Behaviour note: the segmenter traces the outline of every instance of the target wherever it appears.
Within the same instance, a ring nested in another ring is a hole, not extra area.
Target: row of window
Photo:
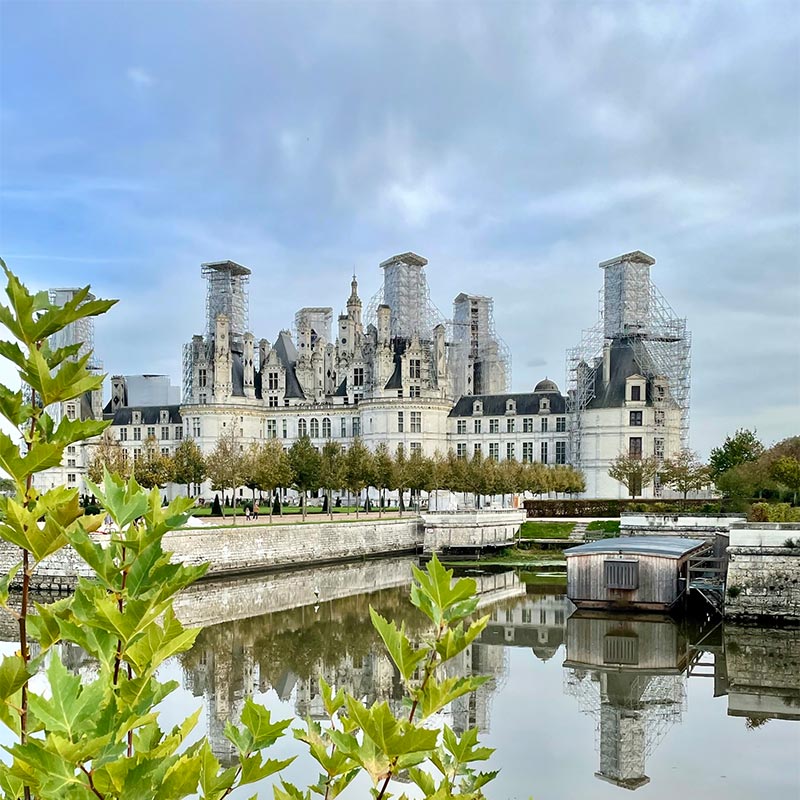
[[[629,437],[629,456],[632,458],[641,458],[643,455],[643,437]],[[653,455],[659,460],[663,460],[665,452],[665,439],[657,436],[654,440],[654,448]]]
[[[182,440],[183,430],[182,426],[174,426],[174,431],[172,437],[170,434],[170,426],[160,426],[160,439],[167,442],[171,439],[178,440]],[[133,426],[131,441],[141,441],[143,438],[142,433],[144,429],[140,426]],[[157,426],[147,426],[145,438],[156,438]],[[119,441],[128,441],[128,427],[119,427]]]
[[[555,446],[555,464],[566,464],[567,445],[566,441],[556,441]],[[534,462],[534,442],[522,442],[522,463],[530,463]],[[541,442],[539,449],[540,462],[544,464],[552,463],[549,460],[550,454],[548,442]],[[487,457],[500,461],[500,443],[493,442],[488,444]],[[505,449],[505,460],[512,460],[517,458],[516,443],[508,442]],[[463,459],[468,457],[467,443],[462,442],[456,444],[456,456]],[[482,443],[473,443],[473,455],[483,452]]]
[[[535,417],[525,417],[522,421],[522,433],[534,433]],[[500,419],[491,417],[488,421],[488,434],[500,433]],[[555,420],[555,432],[566,432],[566,416],[557,416]],[[457,435],[467,435],[468,420],[460,418],[457,422]],[[516,418],[505,418],[505,432],[510,433],[516,432]],[[473,433],[480,434],[483,430],[483,419],[473,419]],[[540,417],[540,432],[549,432],[549,417]]]

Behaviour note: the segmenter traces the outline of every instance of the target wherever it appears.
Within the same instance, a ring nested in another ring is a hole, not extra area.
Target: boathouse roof
[[[703,540],[669,536],[626,536],[600,540],[569,548],[564,551],[566,557],[597,554],[646,555],[668,558],[678,559],[700,547],[708,544]]]

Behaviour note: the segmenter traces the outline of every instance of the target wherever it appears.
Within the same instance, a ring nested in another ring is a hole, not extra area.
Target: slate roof
[[[298,356],[296,348],[288,332],[282,330],[275,341],[274,349],[278,357],[286,371],[286,387],[285,398],[293,398],[306,399],[303,391],[296,376],[295,367]]]
[[[550,404],[550,412],[554,414],[562,414],[566,412],[566,398],[558,393],[535,393],[484,395],[465,395],[460,398],[450,413],[448,417],[473,417],[473,404],[477,399],[483,402],[483,413],[479,415],[483,417],[502,416],[506,415],[506,401],[512,399],[516,402],[516,415],[534,415],[539,413],[540,403],[543,398],[548,397]]]
[[[634,555],[649,555],[677,559],[708,543],[702,540],[670,536],[626,536],[596,541],[569,548],[564,551],[566,557],[597,554]]]
[[[603,368],[601,362],[597,367],[594,378],[594,397],[588,404],[587,408],[618,408],[623,406],[625,402],[626,379],[634,375],[645,375],[653,372],[652,368],[648,369],[649,365],[640,363],[635,356],[630,339],[614,339],[611,345],[610,356],[611,365],[609,383],[605,387],[603,383]],[[649,406],[652,402],[650,381],[646,385],[645,398]]]
[[[164,406],[153,406],[123,407],[112,413],[110,412],[104,413],[104,419],[112,419],[112,425],[132,425],[132,411],[137,411],[141,412],[141,425],[158,425],[162,424],[160,420],[160,412],[166,409],[169,413],[169,424],[182,424],[182,418],[180,412],[180,405],[166,405]]]

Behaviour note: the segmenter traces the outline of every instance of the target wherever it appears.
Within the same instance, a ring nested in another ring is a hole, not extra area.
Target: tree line
[[[637,457],[622,453],[612,463],[608,471],[610,476],[627,487],[632,497],[637,497],[658,475],[661,485],[675,490],[685,499],[690,492],[698,491],[713,484],[722,495],[740,503],[756,498],[780,499],[784,491],[789,493],[795,506],[800,488],[800,437],[790,437],[766,449],[753,431],[741,429],[726,438],[722,445],[712,449],[707,463],[703,463],[693,451],[686,449],[680,450],[671,458],[660,462],[653,457]]]
[[[213,491],[234,491],[241,486],[270,496],[270,517],[273,512],[273,497],[281,490],[290,488],[298,492],[304,518],[309,494],[324,491],[328,511],[332,514],[332,494],[344,490],[358,499],[365,489],[374,488],[379,494],[378,508],[383,511],[386,492],[399,492],[401,514],[404,491],[418,498],[421,492],[444,490],[480,498],[527,492],[534,494],[555,493],[574,494],[585,490],[583,474],[567,465],[546,466],[540,463],[524,463],[511,459],[500,462],[476,452],[471,459],[459,458],[453,451],[426,456],[416,450],[408,454],[400,444],[394,454],[384,442],[373,452],[357,437],[346,450],[338,441],[327,441],[319,451],[308,437],[299,437],[287,451],[278,438],[243,446],[231,430],[219,437],[212,452],[204,457],[196,443],[190,439],[183,440],[173,456],[162,455],[155,439],[145,441],[140,456],[132,462],[125,457],[122,446],[111,434],[104,435],[95,448],[88,470],[89,478],[96,482],[102,479],[103,467],[124,477],[132,474],[144,487],[163,486],[169,482],[187,486],[187,493],[209,478]]]

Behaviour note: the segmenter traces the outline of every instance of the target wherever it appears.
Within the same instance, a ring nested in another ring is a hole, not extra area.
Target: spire
[[[354,271],[351,283],[351,294],[349,298],[347,303],[348,309],[352,306],[356,306],[361,307],[362,303],[358,295],[358,287],[357,278]]]

